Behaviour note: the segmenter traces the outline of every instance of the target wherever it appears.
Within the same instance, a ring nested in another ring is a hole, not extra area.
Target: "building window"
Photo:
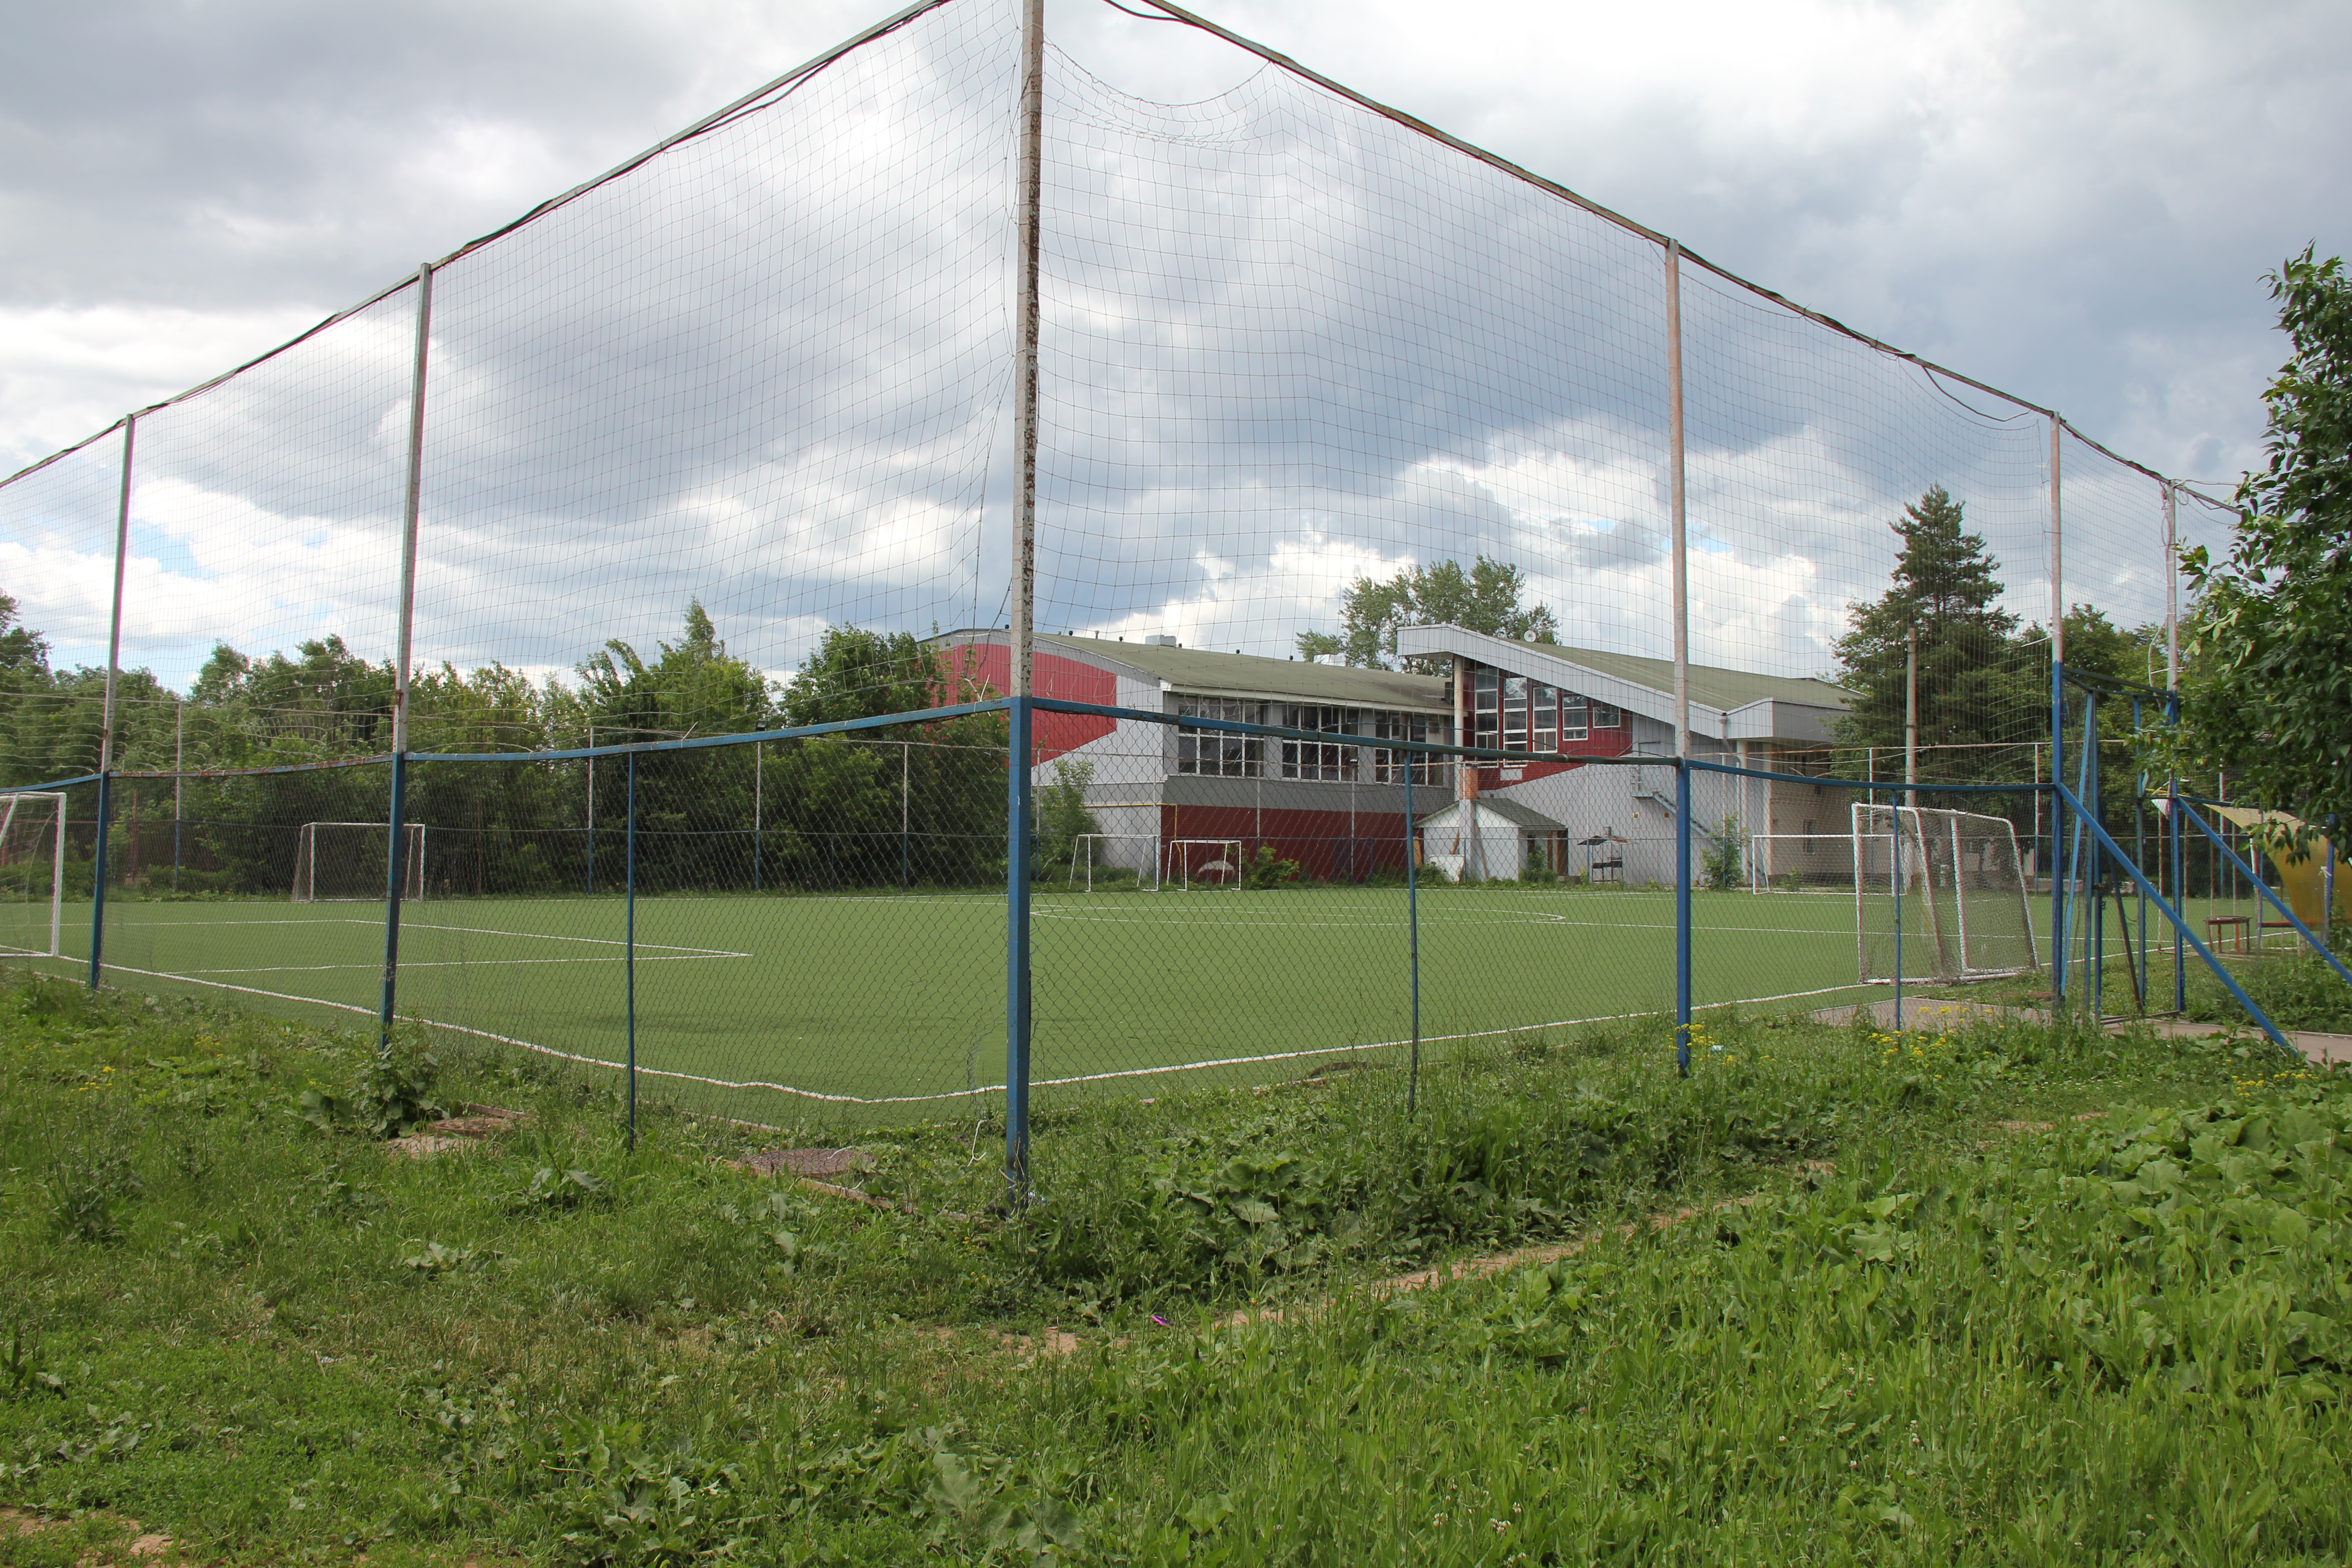
[[[1538,682],[1532,689],[1533,749],[1538,752],[1556,752],[1559,748],[1559,689]]]
[[[1281,777],[1328,782],[1345,782],[1356,777],[1358,748],[1349,744],[1284,739],[1281,742]],[[1316,732],[1344,735],[1356,733],[1356,710],[1340,707],[1308,705],[1285,705],[1279,710],[1282,727]]]
[[[1261,775],[1262,742],[1257,737],[1189,729],[1179,723],[1177,772],[1181,774],[1234,777],[1254,777]],[[1258,703],[1227,700],[1181,698],[1177,706],[1180,718],[1202,718],[1234,722],[1262,722],[1262,707]]]
[[[1622,727],[1622,713],[1619,708],[1597,702],[1591,705],[1591,727],[1598,730],[1614,730]]]
[[[1474,746],[1488,750],[1497,749],[1498,730],[1499,671],[1482,668],[1474,672],[1472,728]]]
[[[1506,676],[1502,682],[1502,750],[1524,752],[1528,749],[1530,691],[1531,683],[1526,677]]]
[[[1591,719],[1591,711],[1588,700],[1583,695],[1570,691],[1562,693],[1560,738],[1564,742],[1580,742],[1588,739]]]
[[[1443,756],[1375,747],[1372,755],[1372,783],[1400,785],[1409,781],[1415,785],[1444,785],[1451,782],[1450,762]],[[1445,720],[1424,715],[1382,710],[1371,714],[1371,733],[1376,739],[1433,744],[1444,744],[1449,726]]]

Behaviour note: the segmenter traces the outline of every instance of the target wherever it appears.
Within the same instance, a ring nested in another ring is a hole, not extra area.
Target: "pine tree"
[[[1841,682],[1854,697],[1838,736],[1843,745],[1879,747],[1878,777],[1900,777],[1906,717],[1906,660],[1911,632],[1917,631],[1920,777],[1951,780],[2014,773],[2013,761],[1967,749],[2031,738],[2034,710],[2018,679],[2011,639],[2018,619],[1996,605],[2005,588],[1983,537],[1965,531],[1964,506],[1939,486],[1930,488],[1891,526],[1901,542],[1892,585],[1878,600],[1851,606],[1851,631],[1836,644]]]

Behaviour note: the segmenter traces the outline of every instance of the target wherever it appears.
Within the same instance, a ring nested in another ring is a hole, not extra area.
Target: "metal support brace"
[[[2238,870],[2246,877],[2256,890],[2260,900],[2268,901],[2299,936],[2341,977],[2352,984],[2352,971],[2308,928],[2246,862],[2230,848],[2215,828],[2184,801],[2178,807],[2202,831]]]
[[[2183,913],[2158,898],[2156,901],[2174,926],[2177,935],[2189,946],[2221,981],[2231,995],[2272,1041],[2299,1063],[2305,1058],[2248,995],[2204,942],[2189,931]],[[2124,857],[2098,822],[2083,810],[2082,804],[2062,783],[2054,786],[2086,824],[2089,831],[2104,844],[2137,884],[2153,890],[2144,873]]]
[[[125,417],[108,657],[105,675],[98,775],[98,805],[94,837],[92,914],[88,975],[88,987],[96,991],[102,979],[105,895],[109,876],[108,850],[111,811],[110,778],[114,763],[118,683],[128,527],[131,513],[137,415]]]
[[[387,875],[383,954],[379,1013],[381,1050],[389,1051],[396,1007],[404,849],[415,571],[419,525],[428,348],[431,327],[432,265],[426,262],[418,269],[411,405],[404,497],[404,521],[392,725],[392,781],[388,811]]]

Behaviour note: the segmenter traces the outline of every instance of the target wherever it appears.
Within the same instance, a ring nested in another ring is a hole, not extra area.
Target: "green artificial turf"
[[[995,1092],[1004,1077],[1004,900],[992,893],[897,892],[650,897],[635,902],[635,1059],[667,1096],[710,1111],[771,1123],[818,1113],[949,1115]],[[1034,904],[1033,1085],[1041,1106],[1106,1094],[1167,1092],[1189,1082],[1255,1083],[1298,1078],[1333,1057],[1383,1065],[1408,1059],[1416,1033],[1412,935],[1405,889],[1312,886],[1268,890],[1040,892]],[[1419,890],[1419,1033],[1423,1060],[1442,1060],[1468,1042],[1673,1010],[1675,1000],[1675,902],[1670,890],[1443,885]],[[397,1005],[403,1016],[601,1064],[621,1064],[630,1052],[626,908],[619,897],[447,900],[404,906]],[[110,905],[105,959],[121,984],[236,996],[267,1011],[321,1021],[372,1016],[380,1005],[384,942],[381,907],[363,903],[126,900]],[[1694,894],[1693,1002],[1793,1012],[1884,993],[1857,985],[1853,902],[1833,894]],[[44,966],[74,974],[87,959],[88,905],[66,910],[68,955]],[[1923,910],[1912,906],[1906,940],[1924,942]]]

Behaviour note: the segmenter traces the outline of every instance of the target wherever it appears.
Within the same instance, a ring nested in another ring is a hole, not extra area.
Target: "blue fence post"
[[[386,904],[383,957],[379,1011],[379,1050],[389,1054],[396,1012],[396,988],[399,951],[403,868],[405,858],[403,852],[407,763],[405,752],[395,751],[393,756],[388,817]]]
[[[2095,818],[2095,768],[2096,721],[2096,693],[2085,689],[2083,756],[2078,764],[2078,783],[2069,805],[2074,816],[2068,855],[2064,935],[2068,949],[2080,922],[2078,883],[2086,888],[2096,861],[2087,871],[2084,866],[2086,820]],[[2092,822],[2094,831],[2103,829],[2103,824]],[[2086,943],[2085,968],[2090,955]],[[2071,953],[2062,949],[2062,955],[2071,957]]]
[[[2147,894],[2142,890],[2138,895],[2137,932],[2127,934],[2127,941],[2137,944],[2138,961],[2134,974],[2137,1005],[2143,1014],[2147,1006],[2148,943]],[[2147,852],[2145,827],[2145,803],[2148,791],[2148,775],[2144,763],[2134,776],[2135,858],[2144,861]],[[2144,725],[2143,700],[2137,695],[2133,699],[2133,729],[2136,736]]]
[[[1030,697],[1011,700],[1008,754],[1006,1054],[1006,1181],[1016,1196],[1026,1191],[1029,1176],[1029,1102],[1032,1016],[1030,923],[1032,813],[1031,766],[1033,716]]]
[[[2059,787],[2063,775],[2063,666],[2053,658],[2051,693],[2051,740],[2050,830],[2048,847],[2051,903],[2050,921],[2052,996],[2053,1013],[2064,1005],[2067,973],[2063,901],[2067,866],[2063,791]]]
[[[110,811],[110,773],[100,772],[98,781],[98,796],[93,863],[93,906],[87,986],[94,991],[101,984],[104,906],[108,872],[108,854]]]
[[[626,1043],[627,1146],[633,1151],[636,1141],[636,1021],[635,1001],[635,894],[636,883],[637,755],[634,751],[628,754],[626,794],[625,927]]]
[[[2114,837],[2111,832],[2087,845],[2091,870],[2084,882],[2091,898],[2092,983],[2090,989],[2090,1006],[2095,1018],[2105,1016],[2104,963],[2107,933],[2105,927],[2106,898],[2101,890],[2105,886],[2105,860],[2110,858],[2104,844]],[[2084,752],[2090,774],[2090,790],[2081,799],[2095,822],[2104,830],[2107,827],[2104,813],[2104,763],[2101,755],[2102,737],[2098,725],[2099,707],[2095,692],[2090,704],[2091,724]],[[2116,900],[2120,923],[2120,899]]]
[[[2185,889],[2184,839],[2181,818],[2181,804],[2176,777],[2168,782],[2169,807],[2167,813],[2167,828],[2170,841],[2171,878],[2175,910],[2184,920],[2186,912]],[[2173,1010],[2177,1014],[2185,1014],[2185,960],[2179,922],[2176,920],[2174,942],[2175,980]]]
[[[1405,814],[1405,853],[1408,884],[1409,980],[1411,1036],[1407,1109],[1409,1118],[1417,1112],[1417,1084],[1421,1053],[1421,1016],[1418,953],[1416,841],[1414,823],[1412,773],[1419,759],[1416,753],[1401,752],[1391,753],[1402,761]]]
[[[1676,875],[1676,1061],[1679,1073],[1686,1077],[1689,1071],[1692,1017],[1692,798],[1691,772],[1686,756],[1675,758],[1677,803]]]

